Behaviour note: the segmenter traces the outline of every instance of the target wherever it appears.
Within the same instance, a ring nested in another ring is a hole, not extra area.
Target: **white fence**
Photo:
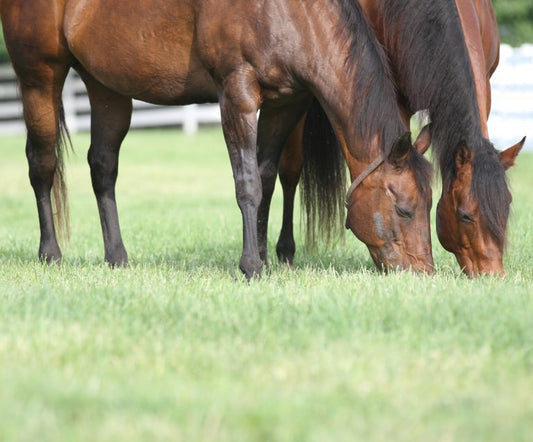
[[[492,88],[492,108],[489,120],[489,127],[490,137],[497,147],[501,149],[511,146],[520,140],[523,136],[527,136],[526,149],[533,152],[533,44],[528,44],[518,48],[512,48],[506,45],[501,45],[500,58],[500,63],[491,80]]]
[[[133,99],[133,110],[131,124],[132,128],[176,126],[181,126],[185,132],[191,133],[196,131],[201,124],[220,124],[220,112],[217,104],[213,104],[178,106],[158,106]],[[0,66],[0,134],[17,133],[25,133],[25,127],[22,117],[22,107],[14,72],[10,65]],[[67,127],[71,133],[79,131],[86,131],[90,129],[90,106],[84,83],[75,72],[71,71],[68,76],[63,91],[63,102]]]
[[[491,139],[498,148],[509,147],[527,134],[526,149],[533,150],[533,45],[526,45],[515,49],[502,44],[500,64],[492,79],[492,109],[489,125]],[[220,113],[217,105],[157,106],[134,100],[134,108],[131,125],[133,128],[146,127],[180,126],[187,132],[194,132],[201,124],[216,124],[220,122]],[[0,133],[23,133],[25,129],[21,116],[22,110],[14,74],[10,66],[2,66],[0,70]],[[90,126],[90,108],[84,85],[77,75],[70,74],[66,83],[63,97],[67,124],[71,132],[88,130]]]

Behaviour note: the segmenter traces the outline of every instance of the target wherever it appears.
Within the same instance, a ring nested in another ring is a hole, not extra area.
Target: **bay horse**
[[[429,174],[420,172],[426,165],[405,134],[385,55],[357,3],[345,0],[277,0],[261,1],[239,0],[33,0],[2,0],[0,10],[6,44],[19,81],[27,130],[26,150],[30,180],[36,197],[40,227],[39,258],[48,262],[60,262],[62,256],[56,236],[51,195],[52,188],[58,215],[66,210],[62,155],[63,122],[61,93],[68,70],[73,67],[85,82],[91,106],[91,142],[88,154],[92,183],[101,220],[106,260],[111,266],[127,265],[128,258],[120,232],[115,195],[119,148],[129,128],[133,98],[153,103],[175,105],[208,102],[220,102],[222,125],[234,176],[237,202],[243,216],[243,248],[239,266],[248,279],[261,273],[267,259],[265,242],[258,235],[258,209],[262,201],[269,200],[275,183],[281,150],[287,137],[304,114],[313,96],[317,98],[333,125],[351,172],[357,177],[379,157],[379,173],[366,180],[353,203],[367,219],[366,226],[353,226],[359,237],[369,245],[378,266],[431,270],[433,264],[429,240]],[[416,204],[405,223],[397,220],[395,195],[408,195]]]
[[[490,110],[491,99],[489,78],[497,67],[499,56],[499,35],[491,0],[359,0],[388,56],[398,92],[398,102],[403,110],[405,125],[409,124],[410,117],[418,110],[428,110],[431,123],[431,136],[442,178],[442,195],[437,207],[437,231],[440,242],[446,250],[454,253],[461,268],[469,277],[484,274],[504,274],[503,257],[511,197],[507,184],[505,171],[512,166],[526,139],[502,152],[496,150],[489,140],[487,121]],[[286,198],[284,220],[277,246],[278,258],[291,263],[294,255],[293,225],[286,220],[292,219],[292,202],[301,169],[293,163],[287,165],[284,159],[295,157],[294,151],[302,148],[295,142],[286,145],[280,166],[280,179]]]

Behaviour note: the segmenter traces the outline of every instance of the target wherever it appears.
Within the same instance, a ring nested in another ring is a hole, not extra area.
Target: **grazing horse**
[[[503,152],[497,151],[488,138],[487,120],[490,110],[490,77],[499,62],[499,36],[491,0],[359,0],[389,58],[406,124],[417,110],[428,110],[431,121],[431,136],[442,178],[442,194],[437,209],[437,230],[439,239],[444,248],[454,253],[463,271],[470,276],[485,274],[504,274],[503,257],[511,196],[506,181],[505,171],[513,164],[524,143],[525,139]],[[277,248],[280,259],[291,262],[294,254],[294,242],[291,225],[284,222]],[[282,161],[280,167],[280,176],[286,198],[294,198],[294,189],[299,178],[296,164],[287,165]],[[288,144],[286,150],[299,150],[299,145]],[[293,217],[284,213],[284,220]],[[284,170],[293,170],[292,175]]]
[[[133,98],[160,104],[220,102],[222,125],[235,181],[236,197],[243,219],[243,249],[239,266],[248,278],[260,274],[266,259],[266,246],[258,236],[258,210],[262,199],[270,201],[283,144],[315,96],[320,101],[341,142],[347,164],[355,177],[380,157],[379,173],[364,182],[353,204],[359,207],[369,227],[358,235],[371,247],[378,266],[431,269],[433,264],[428,242],[430,193],[419,190],[429,188],[429,178],[412,167],[418,155],[405,133],[385,57],[358,4],[345,0],[278,0],[262,1],[240,0],[33,0],[2,0],[0,10],[6,42],[20,85],[28,134],[26,147],[30,179],[37,201],[41,236],[38,256],[49,262],[59,262],[62,256],[57,241],[50,193],[53,186],[57,211],[61,211],[65,187],[62,177],[61,143],[62,115],[61,93],[67,72],[73,67],[85,82],[91,105],[91,142],[88,159],[102,227],[106,261],[113,266],[127,265],[128,259],[120,233],[115,196],[119,148],[129,128]],[[397,227],[394,195],[408,195],[419,203],[410,217],[416,221]]]

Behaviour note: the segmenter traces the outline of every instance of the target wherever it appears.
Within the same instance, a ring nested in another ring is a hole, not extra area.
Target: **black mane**
[[[366,15],[356,0],[336,0],[340,9],[341,22],[336,37],[344,45],[349,45],[348,55],[345,64],[347,70],[354,72],[353,78],[355,82],[352,113],[358,138],[362,140],[369,140],[375,133],[380,133],[381,149],[384,154],[390,152],[393,144],[405,130],[402,124],[398,109],[397,96],[388,61],[386,54],[374,33]]]
[[[351,114],[357,140],[364,148],[364,143],[369,141],[378,133],[382,155],[387,156],[397,140],[405,131],[398,108],[397,95],[385,51],[375,35],[364,11],[356,0],[331,0],[338,5],[340,18],[335,37],[339,47],[347,47],[348,53],[344,66],[351,74],[354,82]],[[312,244],[316,236],[315,229],[317,225],[322,237],[330,238],[337,228],[341,227],[346,185],[344,160],[333,129],[324,111],[316,99],[308,111],[304,129],[303,154],[305,158],[301,184],[302,201],[306,219],[308,243]],[[426,196],[432,191],[430,186],[432,171],[430,163],[421,155],[415,151],[409,157],[409,166],[414,176],[419,191]],[[375,153],[362,150],[361,155],[369,161],[375,160]],[[341,90],[339,94],[346,93]]]
[[[393,73],[390,67],[390,61],[382,45],[379,41],[364,11],[356,0],[337,0],[341,11],[341,16],[344,26],[338,37],[349,43],[349,55],[346,61],[347,68],[352,69],[357,65],[357,74],[355,79],[357,86],[354,90],[356,94],[364,91],[364,96],[356,95],[353,100],[354,104],[353,115],[358,118],[355,123],[359,138],[367,141],[374,133],[380,133],[381,147],[382,152],[387,155],[395,142],[406,130],[400,116],[396,90]],[[431,184],[432,169],[430,163],[420,154],[415,152],[410,156],[409,165],[414,174],[419,191],[425,195],[431,191]],[[373,56],[368,56],[367,52],[374,52]]]
[[[394,75],[405,106],[412,112],[427,109],[431,118],[433,147],[441,172],[444,189],[449,187],[456,174],[455,155],[459,146],[465,143],[472,150],[474,159],[472,194],[478,202],[481,214],[494,238],[504,244],[510,197],[503,168],[498,159],[497,151],[489,140],[483,139],[473,73],[456,5],[454,0],[375,0],[380,2],[383,14],[381,25],[384,30],[384,44],[391,59]]]

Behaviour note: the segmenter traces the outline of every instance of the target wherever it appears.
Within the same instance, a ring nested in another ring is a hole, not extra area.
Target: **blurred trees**
[[[508,43],[516,46],[526,42],[533,43],[533,0],[492,0],[498,21],[500,32],[502,42]]]

